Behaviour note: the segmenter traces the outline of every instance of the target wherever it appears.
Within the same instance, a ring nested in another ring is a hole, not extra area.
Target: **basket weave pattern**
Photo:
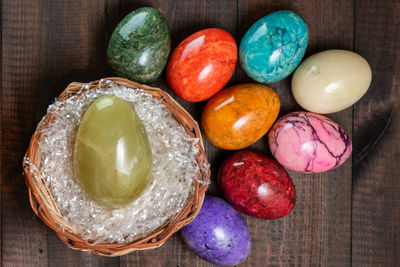
[[[68,246],[74,249],[92,252],[99,255],[106,256],[120,256],[136,250],[152,249],[160,246],[173,234],[181,228],[193,220],[199,211],[205,195],[210,177],[210,173],[209,169],[205,172],[200,170],[196,177],[194,194],[189,199],[187,203],[175,217],[164,225],[146,236],[140,236],[132,242],[127,244],[107,243],[91,244],[96,240],[87,240],[81,231],[75,228],[68,221],[64,220],[54,201],[52,196],[44,181],[38,169],[41,165],[39,151],[39,142],[41,138],[41,133],[47,128],[49,124],[54,118],[54,114],[49,114],[43,118],[32,137],[29,147],[25,155],[30,160],[31,165],[24,160],[23,166],[32,209],[49,227],[53,229],[62,241]],[[139,88],[150,94],[166,106],[167,109],[173,113],[175,118],[184,128],[187,134],[195,138],[199,138],[198,147],[200,152],[195,156],[199,165],[208,164],[200,131],[199,126],[187,111],[183,108],[170,96],[165,92],[160,89],[151,87],[120,78],[106,78],[106,79],[133,89]],[[73,97],[80,97],[82,93],[82,83],[71,83],[63,93],[59,96],[59,100],[64,100]],[[98,88],[100,80],[88,84],[87,90]],[[100,84],[100,86],[108,86],[105,84]]]

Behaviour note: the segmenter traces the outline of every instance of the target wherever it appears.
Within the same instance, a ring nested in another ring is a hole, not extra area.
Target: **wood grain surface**
[[[322,50],[336,48],[353,50],[369,60],[373,73],[372,84],[366,95],[352,107],[328,116],[341,124],[352,137],[354,150],[351,158],[339,168],[322,174],[302,174],[289,172],[297,189],[297,205],[290,215],[279,220],[267,221],[244,216],[252,236],[252,251],[243,266],[400,266],[400,181],[398,172],[400,156],[400,113],[398,108],[400,99],[400,2],[396,0],[328,0],[324,1],[308,0],[285,1],[265,0],[244,1],[212,0],[185,1],[181,0],[94,0],[82,1],[44,0],[2,0],[2,19],[2,61],[0,105],[1,111],[1,262],[3,266],[212,266],[188,250],[177,233],[158,249],[135,252],[116,258],[105,258],[69,249],[34,214],[30,207],[21,167],[22,158],[35,127],[57,95],[72,81],[86,82],[112,75],[106,63],[106,49],[109,38],[118,22],[131,11],[142,6],[152,6],[164,14],[170,27],[173,48],[191,33],[209,27],[223,28],[232,34],[238,43],[250,25],[266,14],[283,9],[290,9],[301,15],[309,26],[310,38],[306,56]],[[208,194],[222,196],[216,181],[218,170],[222,162],[231,152],[219,149],[205,141],[206,151],[212,166],[212,182]],[[290,94],[290,78],[270,85],[279,93],[282,106],[280,115],[300,109]],[[151,84],[167,91],[198,120],[205,103],[189,103],[177,98],[168,87],[163,76]],[[238,65],[229,85],[251,81]],[[269,155],[266,137],[249,148]]]

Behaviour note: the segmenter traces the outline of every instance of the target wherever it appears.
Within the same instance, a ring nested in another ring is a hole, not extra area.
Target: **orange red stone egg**
[[[176,48],[173,52],[168,63],[166,73],[168,84],[178,96],[187,101],[193,102],[197,102],[205,100],[211,97],[223,88],[230,79],[234,71],[237,60],[237,46],[233,37],[227,32],[221,29],[213,28],[209,28],[197,32],[184,39]]]
[[[244,148],[254,143],[267,133],[275,121],[279,113],[280,107],[280,101],[278,96],[274,90],[262,84],[240,84],[228,88],[222,91],[209,100],[204,109],[202,115],[201,122],[204,133],[211,143],[218,147],[229,150],[235,150]]]

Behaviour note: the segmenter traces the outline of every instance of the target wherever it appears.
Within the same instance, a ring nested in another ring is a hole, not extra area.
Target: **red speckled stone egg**
[[[239,151],[228,157],[223,164],[220,170],[219,177],[220,186],[226,198],[232,205],[236,209],[248,215],[259,218],[266,219],[277,219],[285,216],[290,213],[295,204],[296,198],[295,188],[290,177],[284,169],[278,163],[264,155],[256,152],[248,151]]]
[[[237,46],[233,37],[227,32],[221,29],[211,28],[199,31],[189,36],[180,43],[173,52],[168,63],[166,73],[168,84],[178,96],[187,101],[194,102],[198,102],[208,99],[222,89],[230,79],[234,71],[237,60]]]

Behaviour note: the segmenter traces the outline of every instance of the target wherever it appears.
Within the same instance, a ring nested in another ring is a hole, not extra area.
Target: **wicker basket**
[[[74,249],[91,252],[104,256],[120,256],[136,250],[140,250],[156,248],[162,245],[169,237],[194,219],[201,207],[210,177],[210,171],[197,173],[197,179],[205,182],[203,183],[196,181],[195,187],[195,191],[181,211],[170,221],[161,227],[146,236],[137,239],[131,243],[125,244],[109,243],[89,244],[95,240],[87,241],[82,232],[76,229],[68,222],[64,220],[53,200],[52,196],[38,170],[40,165],[40,158],[38,146],[38,142],[41,137],[41,133],[48,125],[54,117],[51,113],[41,121],[31,139],[30,144],[25,156],[29,158],[31,165],[24,160],[23,164],[26,182],[29,191],[29,195],[31,206],[34,211],[49,227],[53,229],[63,242],[68,246]],[[190,136],[198,138],[199,153],[197,154],[196,159],[200,164],[208,163],[204,150],[201,134],[198,125],[188,113],[170,96],[162,90],[143,85],[121,78],[105,78],[118,84],[133,88],[140,88],[159,100],[174,114],[176,119]],[[64,92],[60,95],[59,99],[64,100],[73,96],[80,97],[80,92],[82,87],[82,83],[71,83]],[[89,90],[98,86],[100,81],[96,81],[91,83],[87,86]],[[34,169],[32,172],[32,165]]]

